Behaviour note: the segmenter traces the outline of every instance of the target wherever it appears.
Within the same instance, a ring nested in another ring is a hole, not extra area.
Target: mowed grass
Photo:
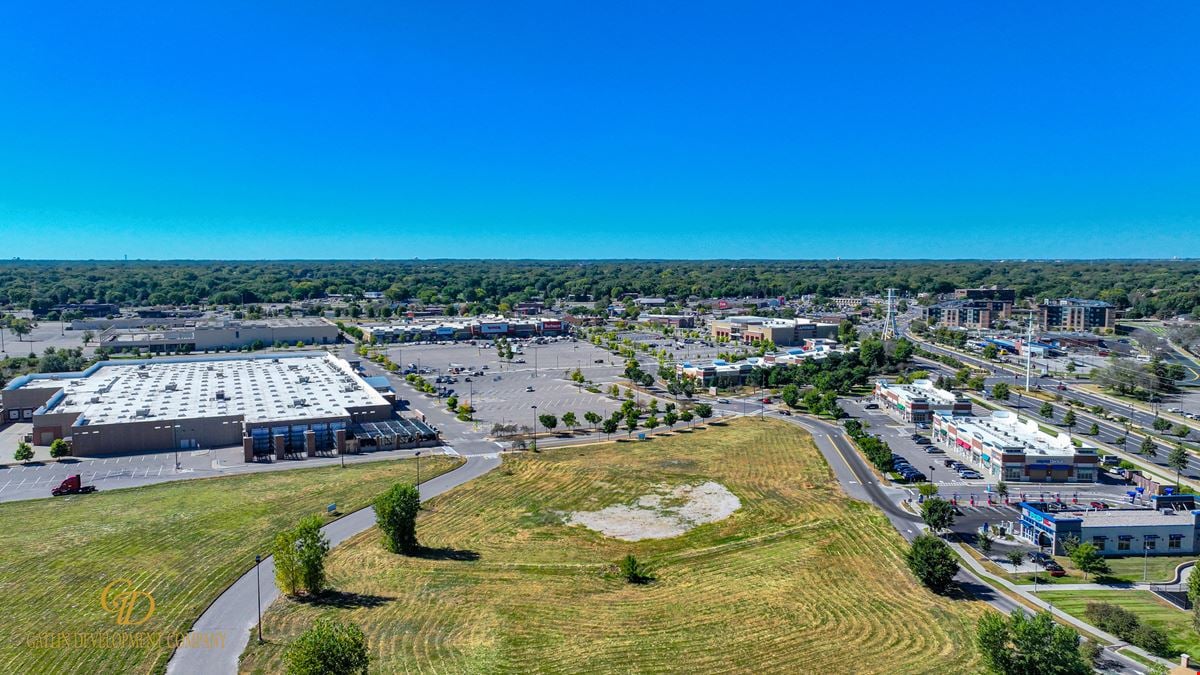
[[[328,569],[334,586],[353,601],[324,606],[280,600],[264,616],[265,645],[251,644],[243,659],[243,672],[280,672],[285,645],[325,613],[359,624],[368,633],[374,672],[511,673],[540,672],[972,672],[981,669],[973,645],[974,622],[983,608],[978,602],[946,599],[927,592],[911,577],[901,557],[905,544],[881,512],[846,497],[808,435],[792,424],[745,419],[725,427],[661,437],[648,442],[612,443],[507,457],[504,467],[431,501],[418,520],[421,543],[438,551],[420,558],[386,554],[377,531],[367,531],[332,552]],[[676,538],[625,543],[562,521],[568,513],[630,503],[660,487],[709,481],[719,482],[741,498],[742,508],[726,520],[700,526]],[[629,552],[654,565],[658,580],[647,586],[630,586],[617,575],[614,563]]]
[[[276,532],[294,524],[301,516],[324,512],[326,505],[335,502],[342,513],[363,507],[393,483],[415,479],[414,461],[384,461],[316,469],[302,469],[167,483],[124,490],[103,491],[89,495],[0,504],[0,616],[0,673],[144,673],[163,668],[171,653],[169,646],[137,648],[31,646],[29,639],[48,633],[111,635],[124,632],[185,632],[212,600],[241,574],[252,568],[255,553],[264,553]],[[152,593],[157,607],[149,620],[141,626],[118,626],[99,604],[103,586],[118,578],[130,579],[138,589]],[[459,465],[461,460],[438,457],[422,462],[422,478],[432,477]]]
[[[1178,651],[1188,653],[1193,659],[1200,658],[1200,638],[1192,626],[1190,613],[1179,609],[1148,591],[1055,591],[1039,593],[1039,597],[1054,604],[1054,608],[1083,619],[1088,602],[1101,602],[1119,605],[1134,613],[1144,622],[1162,629],[1168,637],[1171,647]]]

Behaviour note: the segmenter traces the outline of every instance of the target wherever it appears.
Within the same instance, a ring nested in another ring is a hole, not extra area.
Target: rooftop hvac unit
[[[101,399],[99,396],[93,396],[87,401],[91,404],[96,404],[100,403]]]
[[[151,412],[149,408],[141,408],[136,410],[135,416],[139,418],[146,418],[151,416]]]
[[[226,395],[224,391],[225,390],[217,390],[215,394],[215,398],[218,400],[224,400],[226,399]]]
[[[303,375],[298,377],[298,382],[302,384],[305,384],[310,382],[310,380],[309,376]]]
[[[306,400],[301,398],[293,398],[293,406],[298,408],[306,406]]]
[[[170,382],[165,385],[166,392],[167,391],[176,391],[177,389],[177,384],[174,382]]]

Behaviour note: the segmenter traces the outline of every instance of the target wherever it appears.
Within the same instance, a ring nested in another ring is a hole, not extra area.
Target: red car
[[[772,402],[770,397],[765,397],[762,399],[762,403],[766,404],[770,404]]]
[[[1089,503],[1092,509],[1106,509],[1110,508],[1109,505],[1102,502],[1097,501],[1093,501]]]

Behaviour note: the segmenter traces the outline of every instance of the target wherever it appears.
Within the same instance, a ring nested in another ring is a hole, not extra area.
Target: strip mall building
[[[1096,448],[1085,443],[1076,447],[1066,433],[1054,436],[1041,431],[1036,421],[1023,419],[1007,411],[996,411],[986,418],[935,413],[933,417],[933,441],[946,450],[982,466],[990,477],[1008,482],[1059,483],[1091,483],[1097,481],[1099,456]]]

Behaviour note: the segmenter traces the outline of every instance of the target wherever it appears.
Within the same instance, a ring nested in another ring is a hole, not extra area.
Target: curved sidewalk
[[[183,675],[228,674],[237,672],[239,659],[249,641],[251,629],[257,624],[258,604],[255,597],[256,571],[258,575],[259,597],[264,612],[281,595],[275,583],[273,560],[270,556],[239,578],[210,605],[191,627],[190,633],[224,633],[223,645],[211,648],[178,648],[167,666],[167,673]],[[423,501],[446,492],[486,473],[499,466],[502,460],[497,456],[468,456],[463,466],[424,482],[418,487]],[[375,522],[373,507],[367,507],[338,519],[322,528],[332,547],[373,526]]]

